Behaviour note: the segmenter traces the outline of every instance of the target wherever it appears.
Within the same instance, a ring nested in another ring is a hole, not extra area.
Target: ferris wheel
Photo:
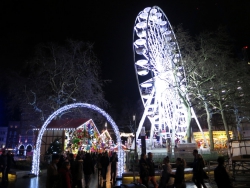
[[[184,69],[182,62],[181,55],[177,41],[171,25],[163,11],[159,7],[156,6],[152,7],[148,7],[141,11],[136,18],[134,27],[133,42],[135,69],[139,89],[144,108],[144,112],[138,128],[136,136],[140,134],[142,126],[146,117],[151,121],[150,139],[151,148],[153,147],[154,137],[158,135],[161,143],[163,139],[171,139],[172,145],[176,139],[180,141],[184,140],[189,122],[188,120],[189,116],[187,108],[186,92],[186,81]]]

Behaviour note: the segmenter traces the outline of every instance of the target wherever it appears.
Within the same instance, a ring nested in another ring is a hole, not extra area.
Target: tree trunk
[[[242,139],[241,128],[240,124],[241,122],[240,118],[239,117],[238,110],[235,104],[234,106],[234,112],[236,120],[236,125],[237,131],[236,129],[237,133],[237,139],[240,140]]]
[[[204,104],[207,116],[207,121],[209,132],[210,146],[210,150],[214,150],[214,146],[213,133],[211,125],[211,120],[210,122],[211,119],[209,110],[208,105],[205,101]]]
[[[223,109],[221,102],[220,100],[219,102],[220,110],[223,122],[227,137],[228,141],[230,140],[230,137],[227,123]]]
[[[192,116],[191,112],[191,108],[189,107],[187,107],[187,143],[191,143],[191,126],[190,125]]]

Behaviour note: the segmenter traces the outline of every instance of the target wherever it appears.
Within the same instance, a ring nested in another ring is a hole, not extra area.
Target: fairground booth
[[[214,145],[214,149],[227,149],[227,140],[228,142],[227,136],[225,131],[213,131],[213,137]],[[197,143],[197,147],[200,149],[205,148],[207,147],[203,136],[201,132],[193,132],[193,136],[196,143]],[[209,145],[210,145],[210,143],[209,132],[207,131],[205,132],[203,132],[206,139]],[[232,138],[232,131],[229,131],[230,138]]]
[[[98,152],[98,153],[106,151],[110,152],[111,151],[116,151],[117,147],[109,133],[107,129],[102,131],[102,133],[100,133],[92,119],[65,119],[63,120],[52,120],[48,125],[44,133],[42,140],[41,151],[41,155],[45,155],[45,156],[49,155],[53,153],[60,153],[69,152],[75,154],[79,151],[92,152]],[[33,130],[39,130],[38,128]]]

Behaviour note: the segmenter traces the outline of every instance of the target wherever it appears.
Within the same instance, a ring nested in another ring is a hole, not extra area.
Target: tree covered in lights
[[[227,51],[217,50],[219,49],[215,47],[220,45],[219,40],[216,46],[214,37],[213,38],[214,33],[204,32],[197,36],[195,40],[194,40],[184,31],[179,28],[179,32],[176,33],[180,35],[181,42],[179,42],[181,47],[186,68],[188,84],[188,94],[192,104],[196,110],[202,109],[199,113],[200,115],[203,114],[203,109],[205,110],[205,114],[207,119],[208,128],[210,133],[210,141],[214,139],[213,138],[211,120],[213,112],[213,107],[208,103],[213,100],[208,92],[211,90],[213,83],[218,84],[222,82],[222,74],[217,74],[221,72],[219,71],[225,72],[225,62],[221,62],[224,60],[228,60]],[[213,142],[210,142],[210,147],[213,150]],[[223,57],[220,55],[223,54]]]
[[[228,128],[229,129],[227,117],[232,117],[232,108],[236,111],[235,106],[242,106],[243,98],[244,95],[242,90],[243,84],[243,80],[247,80],[249,77],[243,69],[239,67],[239,59],[236,59],[233,55],[229,36],[220,28],[215,32],[203,32],[194,39],[179,26],[177,34],[176,33],[182,53],[187,76],[188,86],[187,91],[192,104],[197,111],[200,110],[199,114],[202,116],[204,110],[207,121],[208,127],[210,134],[210,141],[213,141],[212,126],[211,121],[214,114],[220,114],[228,137],[229,138]],[[210,148],[213,149],[213,142],[210,142]]]
[[[229,133],[229,129],[233,129],[235,128],[235,121],[232,117],[237,116],[238,111],[244,100],[244,93],[242,89],[243,85],[245,85],[243,82],[244,77],[250,77],[243,73],[246,72],[239,66],[243,63],[233,55],[232,46],[230,42],[230,37],[226,33],[219,29],[217,32],[211,33],[205,33],[199,36],[198,40],[196,40],[200,42],[200,55],[201,53],[204,60],[203,68],[207,66],[204,64],[210,64],[210,67],[208,69],[204,69],[204,72],[208,72],[212,77],[208,81],[203,83],[203,88],[205,100],[202,100],[209,106],[205,108],[209,110],[209,114],[216,113],[221,115],[222,120],[228,139],[230,139]],[[230,127],[230,121],[231,123],[231,128]]]
[[[32,114],[34,120],[39,123],[39,119],[41,123],[52,113],[61,107],[65,105],[77,102],[84,102],[94,104],[101,107],[105,107],[107,103],[104,97],[102,88],[104,83],[100,78],[101,73],[100,70],[100,62],[93,51],[93,44],[87,43],[80,41],[67,40],[64,44],[57,44],[53,43],[41,44],[37,46],[35,56],[27,61],[26,65],[20,73],[11,75],[11,86],[10,93],[13,98],[11,106],[12,107],[19,105],[23,114]],[[77,113],[71,113],[71,115],[81,114],[87,114],[87,111],[76,109]],[[99,115],[97,114],[92,114],[92,117]]]

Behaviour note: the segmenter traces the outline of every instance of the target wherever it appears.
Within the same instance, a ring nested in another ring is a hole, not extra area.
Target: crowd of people
[[[171,188],[175,187],[180,188],[185,187],[184,174],[184,169],[186,165],[185,160],[181,159],[182,158],[177,158],[176,161],[177,168],[175,173],[172,172],[172,168],[170,164],[169,158],[167,157],[164,158],[162,166],[162,172],[160,180],[159,185],[158,184],[155,177],[155,165],[153,161],[153,155],[150,151],[147,158],[146,154],[141,154],[141,158],[139,162],[140,172],[140,182],[148,188],[149,186],[149,182],[153,183],[154,188]]]
[[[91,180],[91,175],[97,172],[98,176],[102,178],[103,182],[107,181],[106,177],[109,164],[110,166],[110,181],[116,181],[116,174],[118,158],[115,152],[110,155],[106,152],[97,154],[93,153],[88,153],[80,152],[76,155],[70,153],[63,155],[53,154],[51,163],[48,165],[47,172],[46,188],[83,188],[82,182],[83,176],[85,181],[85,187],[88,188]],[[184,170],[186,166],[185,160],[181,158],[176,158],[176,167],[175,174],[172,170],[172,167],[168,156],[163,159],[161,177],[159,183],[156,181],[155,172],[155,168],[156,166],[153,160],[153,153],[149,152],[147,155],[143,152],[139,161],[139,167],[140,183],[144,185],[148,188],[150,182],[153,184],[154,188],[184,188],[186,187],[184,175],[185,175]],[[209,178],[204,170],[205,163],[202,157],[195,148],[193,151],[194,160],[192,165],[193,167],[193,176],[192,180],[197,188],[207,188],[203,180]],[[224,166],[224,157],[218,157],[218,165],[214,171],[214,179],[218,188],[226,187],[231,188],[233,187],[230,175],[226,170]],[[10,151],[3,151],[0,157],[0,167],[2,175],[2,183],[4,184],[8,183],[8,174],[13,163],[15,163],[14,158]]]
[[[176,158],[175,165],[176,163],[176,168],[175,172],[172,171],[172,167],[168,156],[164,158],[162,164],[162,169],[159,184],[157,182],[155,178],[155,165],[153,161],[153,155],[150,151],[147,158],[146,153],[142,153],[139,162],[139,167],[140,183],[144,185],[148,188],[149,186],[149,182],[153,183],[154,188],[184,188],[186,187],[184,170],[186,166],[185,160],[181,158]],[[206,183],[205,185],[204,180],[209,178],[206,172],[204,171],[205,163],[202,157],[195,148],[193,151],[194,160],[192,165],[193,167],[193,175],[192,180],[197,188],[207,188]],[[229,174],[226,170],[224,166],[224,158],[219,156],[218,161],[218,165],[214,171],[214,178],[218,188],[223,187],[227,187],[232,188],[232,182]]]
[[[116,153],[112,153],[110,157],[107,152],[98,154],[92,153],[93,154],[81,152],[76,155],[70,153],[66,155],[62,155],[54,154],[52,156],[52,160],[47,169],[47,173],[46,188],[83,188],[82,180],[84,176],[85,186],[87,188],[89,187],[92,174],[94,174],[97,170],[98,176],[102,176],[104,183],[106,180],[107,169],[110,163],[111,169],[111,177],[110,181],[115,181],[116,177],[116,164],[118,160]]]

